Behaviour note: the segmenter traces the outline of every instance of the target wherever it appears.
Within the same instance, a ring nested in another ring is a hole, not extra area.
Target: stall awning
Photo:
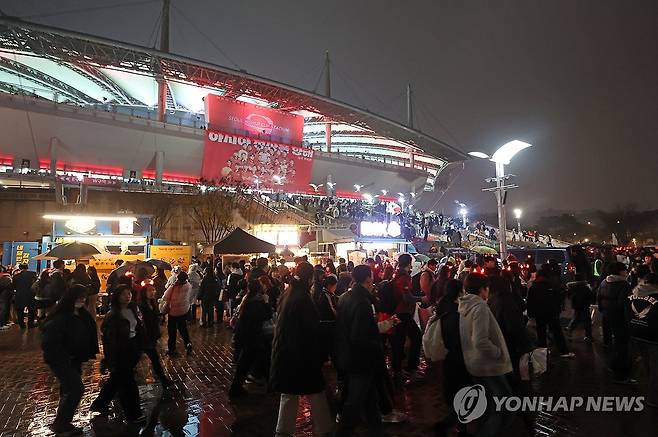
[[[322,229],[322,239],[319,244],[343,243],[352,242],[356,241],[357,236],[349,229]]]
[[[272,244],[257,238],[238,227],[223,239],[214,245],[214,255],[231,254],[271,253],[275,252],[276,247]]]

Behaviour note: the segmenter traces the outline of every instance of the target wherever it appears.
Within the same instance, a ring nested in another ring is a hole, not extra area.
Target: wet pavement
[[[99,390],[100,382],[106,377],[100,374],[99,361],[87,363],[83,369],[85,394],[74,420],[74,424],[85,427],[85,435],[108,436],[153,435],[172,436],[196,435],[207,436],[271,436],[275,427],[278,409],[277,395],[265,393],[264,387],[247,384],[250,395],[235,402],[229,401],[226,394],[232,371],[232,350],[230,346],[230,330],[223,327],[206,329],[190,327],[195,352],[191,356],[172,359],[163,356],[163,363],[167,372],[176,383],[175,387],[165,391],[154,380],[148,359],[143,358],[138,370],[138,380],[143,405],[149,421],[145,428],[124,426],[120,412],[107,418],[97,416],[90,418],[89,407]],[[39,344],[39,330],[23,330],[13,325],[9,330],[0,332],[0,436],[41,436],[52,435],[48,427],[54,417],[58,400],[58,384],[42,360]],[[633,387],[612,384],[605,363],[605,351],[599,342],[592,344],[574,340],[570,344],[577,357],[571,360],[550,358],[548,373],[533,383],[533,390],[544,396],[586,396],[590,395],[621,396],[644,396],[646,380],[640,373],[640,385]],[[658,410],[647,408],[639,413],[597,413],[591,412],[541,413],[537,415],[534,427],[536,436],[561,436],[634,437],[658,435]],[[424,368],[425,377],[404,387],[396,399],[396,407],[410,415],[406,423],[385,425],[390,435],[410,437],[432,435],[431,427],[449,411],[440,394],[440,369]],[[312,423],[308,405],[302,401],[298,418],[298,436],[312,436]],[[507,435],[516,436],[529,435],[518,419]],[[331,391],[333,378],[331,368],[326,368]]]

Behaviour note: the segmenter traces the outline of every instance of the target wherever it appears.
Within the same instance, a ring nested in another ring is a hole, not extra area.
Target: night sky
[[[415,92],[416,127],[465,151],[478,150],[490,152],[513,138],[533,143],[535,147],[520,153],[508,168],[521,188],[509,194],[508,204],[534,214],[548,209],[579,210],[594,208],[613,209],[633,202],[640,209],[657,208],[658,139],[658,3],[654,0],[610,1],[473,1],[469,2],[365,0],[356,1],[246,0],[240,1],[172,0],[171,52],[249,71],[306,89],[314,89],[321,71],[325,49],[330,51],[332,59],[332,91],[335,98],[402,121],[406,120],[404,89],[410,82]],[[144,45],[154,45],[153,29],[160,12],[160,2],[87,0],[83,1],[3,0],[0,8],[8,14],[51,25]],[[472,211],[483,213],[495,210],[493,195],[480,192],[484,178],[493,175],[493,163],[477,160],[468,162],[465,170],[438,206],[448,212],[455,212],[454,198],[466,202]],[[122,7],[52,15],[58,12],[116,4]],[[210,37],[217,49],[195,27]]]

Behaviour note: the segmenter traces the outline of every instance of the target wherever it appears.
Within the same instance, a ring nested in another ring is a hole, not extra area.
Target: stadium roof
[[[24,21],[14,18],[0,17],[0,92],[23,92],[10,80],[3,80],[3,75],[17,76],[28,86],[31,78],[38,78],[34,84],[56,90],[71,101],[89,104],[102,103],[107,95],[117,102],[127,104],[149,104],[135,92],[130,92],[128,84],[121,80],[121,72],[128,72],[148,78],[164,77],[171,87],[201,87],[219,90],[228,98],[248,97],[276,103],[276,108],[286,111],[306,111],[312,114],[319,114],[327,120],[358,126],[417,148],[429,155],[451,162],[468,159],[467,155],[443,141],[387,118],[342,102],[285,84],[238,70],[126,43]],[[76,77],[75,87],[67,81],[67,75]],[[32,58],[32,62],[23,62],[20,58]]]

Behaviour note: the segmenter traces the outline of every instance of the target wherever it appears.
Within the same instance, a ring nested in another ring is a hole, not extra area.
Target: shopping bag
[[[422,338],[422,342],[424,354],[427,359],[432,362],[436,362],[444,360],[448,352],[443,339],[440,317],[434,315],[429,320]]]

